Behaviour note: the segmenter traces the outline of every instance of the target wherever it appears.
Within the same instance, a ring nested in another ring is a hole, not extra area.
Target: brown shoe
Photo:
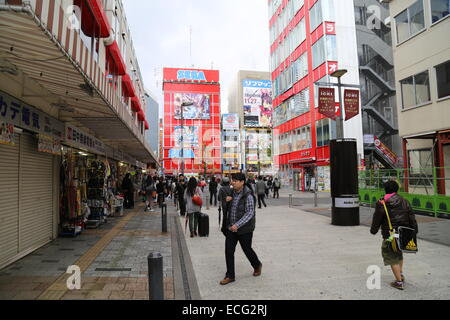
[[[220,280],[220,285],[226,285],[230,283],[235,281],[235,279],[229,278],[228,277],[224,278],[221,282]]]
[[[261,275],[262,271],[262,263],[260,266],[255,269],[254,270],[253,276],[255,276],[256,277]]]

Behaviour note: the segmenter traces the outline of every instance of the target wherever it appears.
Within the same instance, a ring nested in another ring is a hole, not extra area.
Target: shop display
[[[88,228],[95,228],[107,222],[108,209],[106,200],[107,194],[107,166],[108,168],[107,161],[94,160],[90,159],[87,173],[88,173],[87,196],[87,202],[90,210],[90,214],[86,226]]]

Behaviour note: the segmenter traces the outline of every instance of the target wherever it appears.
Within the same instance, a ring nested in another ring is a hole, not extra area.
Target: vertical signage
[[[350,90],[346,89],[344,92],[344,99],[345,115],[345,119],[346,121],[358,115],[359,113],[359,91],[357,90]]]
[[[319,112],[329,118],[330,118],[334,120],[336,118],[335,99],[335,92],[334,88],[319,88],[319,95],[318,106]]]

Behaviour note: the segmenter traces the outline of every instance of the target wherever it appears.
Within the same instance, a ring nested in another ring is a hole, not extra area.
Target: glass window
[[[438,94],[438,98],[442,98],[450,96],[450,60],[436,67]]]
[[[410,107],[415,105],[414,85],[413,78],[414,77],[410,77],[406,79],[405,79],[400,82],[401,84],[402,97],[403,107],[404,108]]]
[[[406,108],[422,104],[430,101],[429,75],[427,71],[421,73],[405,79],[400,81],[402,93],[403,108]]]
[[[432,23],[434,23],[442,19],[450,14],[450,0],[431,0],[431,7]]]
[[[418,32],[425,28],[423,4],[423,0],[419,0],[395,17],[396,26],[397,30],[397,42],[399,43],[404,41]]]
[[[326,61],[337,61],[336,35],[325,35],[314,44],[312,48],[313,62],[313,69],[318,67]]]

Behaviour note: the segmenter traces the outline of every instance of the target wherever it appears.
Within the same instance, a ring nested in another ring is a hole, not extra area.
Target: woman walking
[[[196,202],[193,198],[198,196],[201,200],[202,194],[201,188],[199,187],[196,179],[192,177],[189,181],[186,189],[184,194],[184,198],[186,205],[186,209],[187,217],[189,220],[189,227],[191,235],[190,236],[191,238],[198,235],[197,231],[199,218],[201,209],[201,205],[196,204]]]

